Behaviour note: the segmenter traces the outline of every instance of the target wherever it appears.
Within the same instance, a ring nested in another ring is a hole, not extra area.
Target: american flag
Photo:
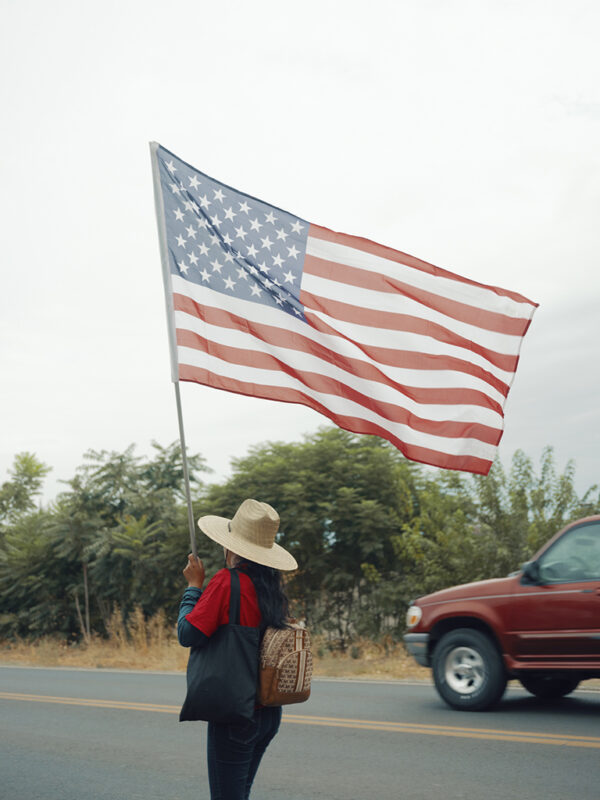
[[[409,459],[443,468],[488,474],[503,431],[504,406],[517,366],[522,339],[529,326],[537,304],[516,293],[470,280],[372,241],[320,227],[230,187],[200,172],[154,142],[151,146],[175,380],[190,381],[241,394],[309,406],[350,432],[379,435],[392,443]]]

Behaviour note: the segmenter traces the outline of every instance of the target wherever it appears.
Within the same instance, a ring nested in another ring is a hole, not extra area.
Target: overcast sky
[[[519,447],[538,461],[543,445],[554,445],[559,467],[574,458],[580,492],[600,480],[599,344],[600,338],[599,215],[600,187],[600,2],[404,0],[206,3],[199,0],[87,2],[0,0],[0,181],[2,276],[0,299],[0,483],[18,451],[30,450],[53,468],[43,496],[51,500],[90,448],[121,450],[134,441],[147,454],[153,438],[165,445],[179,436],[169,360],[148,142],[154,139],[208,175],[320,225],[372,239],[481,282],[517,291],[540,304],[523,345],[519,368],[506,407],[505,433],[499,453],[505,463]],[[188,447],[204,455],[218,480],[228,474],[230,458],[265,440],[295,440],[329,422],[308,408],[242,397],[195,385],[181,385]]]

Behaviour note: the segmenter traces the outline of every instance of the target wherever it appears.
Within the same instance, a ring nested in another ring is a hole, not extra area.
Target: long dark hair
[[[284,628],[288,625],[289,602],[283,586],[282,576],[279,570],[253,562],[247,559],[243,559],[237,564],[250,578],[255,588],[259,607],[261,614],[261,628],[271,627]]]

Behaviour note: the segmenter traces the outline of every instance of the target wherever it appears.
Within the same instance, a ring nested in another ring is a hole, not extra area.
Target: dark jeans
[[[282,713],[281,707],[267,707],[255,710],[254,720],[242,725],[230,725],[210,722],[208,726],[207,751],[211,800],[248,800],[252,784],[262,757],[267,747],[279,729]]]

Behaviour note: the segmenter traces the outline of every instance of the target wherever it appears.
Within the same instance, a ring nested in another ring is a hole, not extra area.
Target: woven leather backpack
[[[309,631],[296,623],[290,623],[289,627],[281,629],[270,627],[266,629],[260,646],[259,679],[257,702],[264,706],[277,706],[303,702],[307,700],[310,694],[313,663]]]

